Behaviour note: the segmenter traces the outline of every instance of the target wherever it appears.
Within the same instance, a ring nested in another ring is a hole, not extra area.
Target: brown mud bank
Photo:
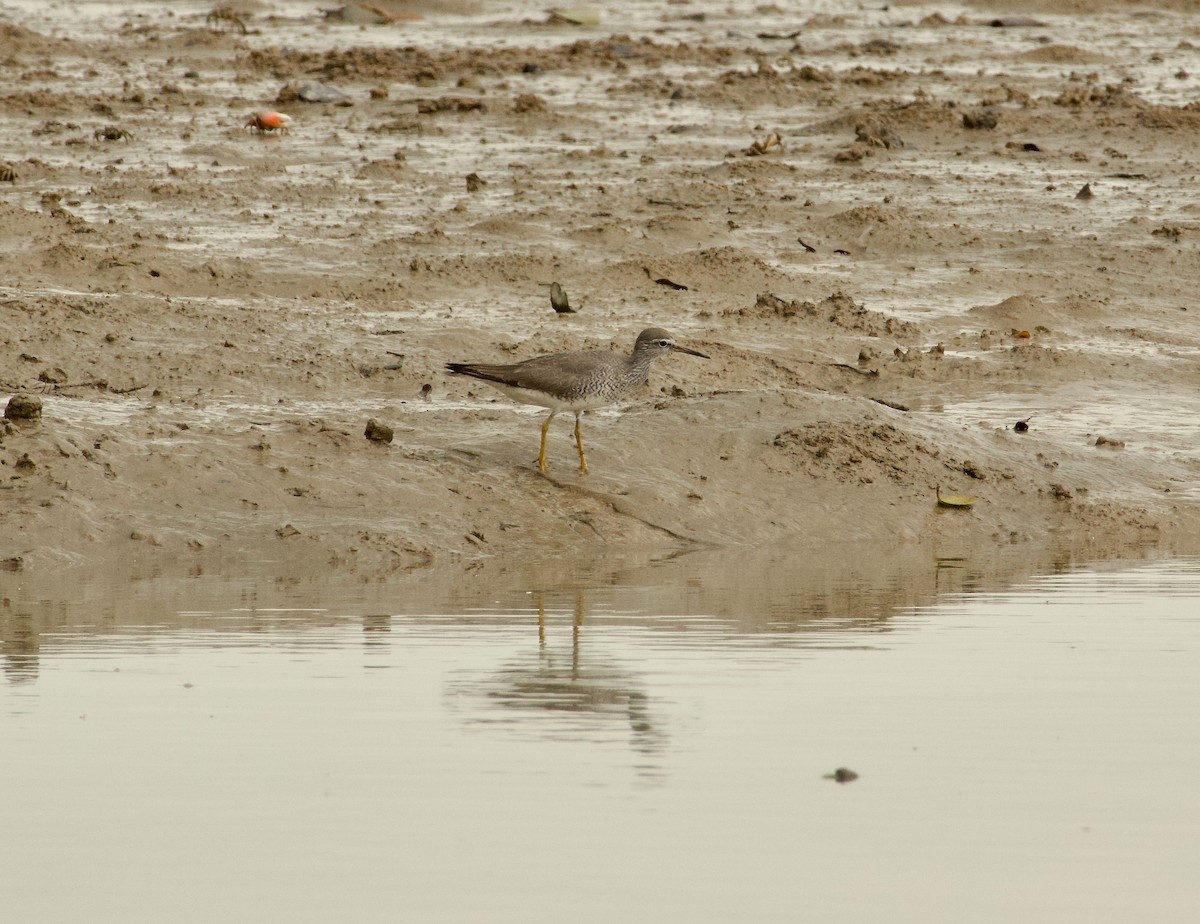
[[[664,361],[646,397],[584,418],[592,474],[578,474],[568,414],[551,427],[549,477],[538,474],[535,462],[540,412],[511,405],[480,384],[438,381],[434,396],[397,398],[353,370],[344,374],[344,404],[322,387],[305,402],[283,397],[273,406],[215,397],[180,399],[75,385],[76,397],[45,395],[40,420],[5,422],[3,434],[6,556],[14,569],[126,559],[276,567],[283,573],[330,565],[383,574],[488,554],[535,559],[566,555],[761,547],[818,559],[867,545],[977,551],[983,546],[1086,547],[1101,557],[1138,548],[1188,551],[1199,533],[1189,461],[1097,433],[1068,440],[1032,415],[1024,432],[1014,426],[1017,412],[971,426],[949,419],[932,396],[984,379],[1036,381],[1042,364],[1061,374],[1053,348],[1019,345],[1007,348],[1002,369],[916,345],[863,363],[772,357],[706,337],[691,338],[712,360]],[[832,356],[843,339],[869,346],[877,338],[847,334],[810,318],[806,352],[819,343]],[[978,499],[969,509],[948,509],[936,503],[936,489]],[[368,418],[383,420],[395,432],[391,444],[366,439]]]
[[[235,570],[300,578],[330,567],[365,576],[423,572],[438,563],[543,562],[679,555],[794,555],[841,570],[860,560],[1005,556],[1022,547],[1033,560],[1198,551],[1199,267],[1193,157],[1200,91],[1186,66],[1196,26],[1171,8],[1143,16],[1111,3],[1099,17],[1065,4],[1013,29],[914,5],[837,15],[687,3],[656,12],[616,4],[592,30],[546,21],[522,8],[424,6],[407,27],[338,24],[313,11],[246,9],[245,33],[220,19],[148,7],[73,25],[39,9],[9,15],[3,35],[0,330],[0,391],[41,400],[41,416],[0,424],[0,560],[25,576],[73,565],[144,574]],[[568,422],[552,428],[549,478],[535,471],[538,413],[441,373],[445,361],[506,362],[543,352],[628,345],[651,324],[712,356],[664,360],[642,394],[584,419],[592,475],[577,476]],[[245,129],[246,115],[265,106],[289,109],[290,133],[264,136]],[[562,283],[579,313],[554,316],[548,283]],[[979,498],[968,510],[938,507],[935,489]],[[372,417],[393,430],[390,444],[363,436]]]

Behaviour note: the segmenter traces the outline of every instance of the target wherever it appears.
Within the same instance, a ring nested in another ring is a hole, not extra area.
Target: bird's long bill
[[[671,344],[671,350],[688,354],[707,359],[710,358],[708,355],[693,349],[676,344]]]

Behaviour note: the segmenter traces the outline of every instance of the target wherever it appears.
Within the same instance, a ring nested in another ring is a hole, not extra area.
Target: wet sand
[[[909,5],[845,12],[722,4],[615,5],[594,28],[552,22],[533,3],[387,6],[416,17],[376,24],[339,21],[306,4],[245,4],[233,20],[205,6],[10,6],[0,17],[6,84],[0,102],[3,147],[0,389],[42,401],[40,419],[2,423],[0,557],[11,572],[52,573],[65,564],[151,573],[202,568],[300,576],[329,567],[369,576],[501,562],[721,550],[805,553],[815,567],[1018,553],[1029,561],[1197,550],[1197,287],[1194,142],[1200,81],[1192,72],[1200,30],[1185,6],[1038,4],[1036,24],[996,20],[996,8]],[[548,478],[535,468],[540,413],[442,372],[445,361],[505,362],[562,349],[628,347],[647,325],[661,325],[712,359],[664,359],[641,394],[583,421],[592,475],[578,476],[568,414],[552,427]],[[244,126],[262,108],[291,114],[290,133],[261,135]],[[979,498],[969,510],[938,508],[936,489]],[[578,313],[556,316],[547,292],[559,281]],[[364,438],[371,417],[394,429],[391,444]],[[332,86],[343,100],[304,102]]]

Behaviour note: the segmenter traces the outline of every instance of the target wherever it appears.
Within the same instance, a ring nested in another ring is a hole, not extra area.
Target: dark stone
[[[370,418],[367,422],[364,434],[367,439],[374,442],[385,443],[391,443],[394,435],[391,427],[381,423],[374,418]]]
[[[4,418],[12,420],[36,420],[41,418],[42,412],[42,402],[40,398],[20,395],[15,395],[9,401],[4,412]]]

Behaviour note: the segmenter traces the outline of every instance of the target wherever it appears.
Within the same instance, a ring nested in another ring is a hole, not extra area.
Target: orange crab
[[[261,111],[250,116],[245,123],[245,127],[250,128],[261,134],[272,132],[285,135],[289,131],[288,126],[292,118],[285,114],[273,111]]]

